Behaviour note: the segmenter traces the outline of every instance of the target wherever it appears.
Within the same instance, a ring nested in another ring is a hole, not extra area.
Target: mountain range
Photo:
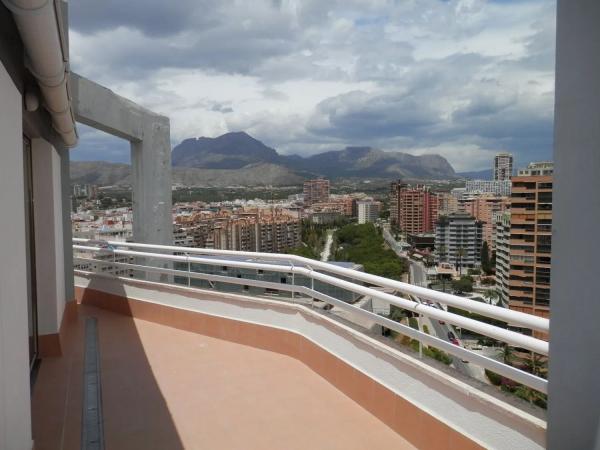
[[[448,179],[457,177],[454,170],[445,158],[438,155],[423,155],[417,156],[399,152],[387,152],[369,147],[347,147],[341,150],[321,153],[306,157],[295,155],[282,155],[244,132],[231,132],[215,138],[202,137],[186,139],[174,148],[172,154],[173,182],[186,185],[219,187],[233,185],[296,185],[308,178],[322,176],[332,179],[341,178],[384,179],[402,178],[415,179]],[[80,183],[107,184],[129,184],[128,165],[94,162],[72,162],[72,181]]]

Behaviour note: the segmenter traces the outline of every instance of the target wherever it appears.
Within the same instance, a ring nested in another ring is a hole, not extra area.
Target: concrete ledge
[[[90,277],[76,277],[76,298],[80,302],[150,321],[287,355],[303,362],[416,446],[422,448],[543,448],[545,443],[545,425],[543,421],[483,393],[415,359],[303,306],[269,300],[134,280],[95,275]]]

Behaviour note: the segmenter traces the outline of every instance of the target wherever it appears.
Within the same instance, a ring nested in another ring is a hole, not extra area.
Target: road
[[[418,285],[418,286],[427,287],[427,270],[423,264],[419,262],[414,261],[410,259],[408,259],[410,266],[409,265],[410,280],[411,284]]]
[[[383,228],[383,234],[384,238],[390,247],[401,257],[406,258],[409,264],[410,283],[422,287],[428,287],[427,278],[427,270],[423,263],[409,259],[407,253],[402,250],[402,245],[407,243],[397,242],[387,228]],[[448,335],[451,331],[458,340],[456,329],[452,325],[440,324],[438,320],[422,317],[422,323],[427,324],[430,333],[447,342],[450,342]],[[485,376],[484,371],[481,367],[468,363],[463,362],[460,358],[452,357],[453,360],[452,365],[455,369],[464,374],[483,381],[488,382]],[[423,301],[419,298],[411,295],[410,297],[415,301],[422,303]],[[443,309],[442,305],[436,303],[434,306]],[[459,343],[462,347],[463,344],[459,339]]]
[[[336,229],[330,229],[328,230],[327,231],[327,235],[325,244],[320,256],[321,260],[322,261],[327,262],[330,256],[331,248],[333,241],[333,234],[335,230]]]

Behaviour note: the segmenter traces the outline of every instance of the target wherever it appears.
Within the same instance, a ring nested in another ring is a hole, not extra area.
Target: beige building
[[[482,222],[482,233],[483,241],[487,243],[490,253],[495,249],[496,245],[494,239],[495,226],[494,219],[494,214],[506,211],[510,206],[510,197],[497,196],[492,194],[483,194],[476,196],[468,197],[463,204],[463,210]]]

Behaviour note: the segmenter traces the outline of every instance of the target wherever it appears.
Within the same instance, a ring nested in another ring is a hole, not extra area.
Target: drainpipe
[[[68,54],[63,49],[54,0],[1,0],[4,5],[12,12],[28,57],[27,66],[38,82],[44,101],[44,106],[51,115],[53,127],[61,137],[67,147],[74,147],[78,140],[68,87],[69,74],[68,63]]]

